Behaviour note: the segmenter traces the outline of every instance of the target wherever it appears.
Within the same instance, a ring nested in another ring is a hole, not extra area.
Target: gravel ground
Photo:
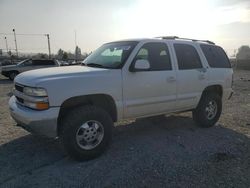
[[[235,95],[224,106],[223,113],[217,125],[212,128],[204,129],[196,127],[191,118],[191,113],[185,113],[163,117],[142,119],[134,122],[128,122],[115,128],[113,141],[109,149],[99,158],[89,161],[78,163],[67,157],[58,141],[40,137],[34,136],[17,127],[9,115],[7,104],[13,84],[1,76],[0,81],[0,187],[99,187],[220,187],[250,187],[250,71],[235,71],[234,80]]]

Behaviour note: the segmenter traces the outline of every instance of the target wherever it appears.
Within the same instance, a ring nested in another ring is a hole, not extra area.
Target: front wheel
[[[9,79],[13,81],[17,75],[19,73],[15,72],[11,72],[9,75]]]
[[[63,144],[68,154],[72,157],[77,160],[86,160],[94,158],[102,154],[109,144],[112,137],[113,122],[109,114],[100,108],[93,106],[82,106],[84,107],[79,107],[70,112],[63,121],[63,125],[62,133],[61,137],[62,137]]]
[[[193,112],[193,118],[197,125],[201,127],[212,127],[218,121],[221,114],[222,108],[222,101],[221,96],[218,95],[218,94],[210,92],[208,92],[203,95],[197,107]]]

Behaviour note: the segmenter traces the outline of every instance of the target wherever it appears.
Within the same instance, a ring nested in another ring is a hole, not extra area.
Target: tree
[[[238,52],[236,56],[237,59],[242,60],[250,59],[250,47],[246,45],[241,46],[238,50]]]
[[[63,59],[64,60],[68,60],[68,53],[67,52],[63,52],[62,60]]]
[[[34,55],[32,55],[32,58],[39,59],[48,59],[49,58],[47,54],[43,53],[38,53]]]
[[[41,59],[48,59],[48,55],[43,53],[40,53],[38,54]]]
[[[12,54],[12,53],[13,52],[9,51],[7,52],[10,57]]]
[[[60,48],[57,53],[57,57],[58,59],[62,59],[63,57],[64,51]]]
[[[76,45],[75,52],[75,59],[77,60],[81,59],[81,49],[77,46]]]

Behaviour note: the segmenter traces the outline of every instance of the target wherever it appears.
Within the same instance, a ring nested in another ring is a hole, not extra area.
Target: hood
[[[2,65],[2,70],[5,70],[10,69],[18,66],[16,65],[4,65],[3,67]]]
[[[109,69],[98,68],[83,66],[61,66],[63,67],[46,68],[28,71],[20,74],[15,78],[15,82],[23,85],[32,86],[36,86],[41,82],[47,81],[48,80],[59,79],[76,77],[80,77],[88,75],[92,75],[97,73],[110,71],[109,70]]]

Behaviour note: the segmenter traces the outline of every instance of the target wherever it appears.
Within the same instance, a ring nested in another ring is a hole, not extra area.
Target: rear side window
[[[55,65],[55,62],[52,60],[33,60],[33,65],[37,66],[50,65]]]
[[[195,69],[202,68],[202,66],[200,58],[197,51],[196,50],[192,45],[184,44],[174,44],[174,48],[176,53],[178,64],[178,66],[180,70]]]
[[[207,60],[210,67],[219,68],[231,68],[231,65],[227,56],[223,49],[221,47],[209,45],[201,45],[201,48]]]

